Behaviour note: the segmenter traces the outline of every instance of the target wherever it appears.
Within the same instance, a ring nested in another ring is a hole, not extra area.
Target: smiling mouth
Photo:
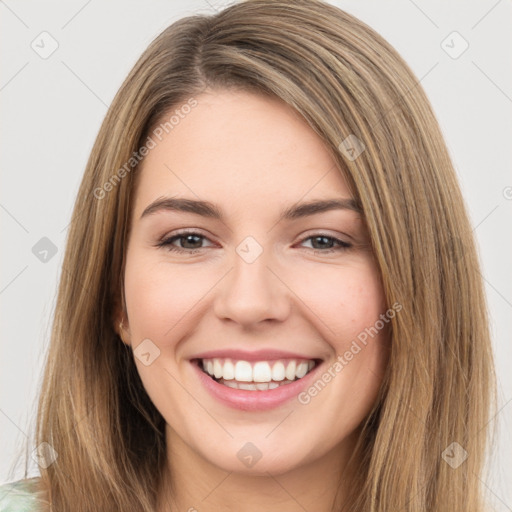
[[[218,383],[231,388],[252,391],[265,391],[275,389],[301,379],[315,368],[322,361],[318,359],[282,359],[270,361],[252,361],[236,360],[228,358],[214,358],[210,359],[195,359],[194,361],[204,373]]]

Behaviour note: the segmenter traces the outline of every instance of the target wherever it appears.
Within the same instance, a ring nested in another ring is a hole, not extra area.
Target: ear
[[[113,324],[114,330],[125,344],[129,346],[131,345],[131,338],[127,316],[124,310],[120,304],[116,304],[115,308],[115,312],[113,316]]]

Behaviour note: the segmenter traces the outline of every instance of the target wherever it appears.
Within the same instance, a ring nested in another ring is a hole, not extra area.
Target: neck
[[[263,509],[267,512],[291,512],[309,510],[317,512],[331,512],[338,509],[342,509],[347,497],[353,475],[349,468],[349,459],[357,440],[358,432],[354,432],[335,448],[312,462],[277,475],[269,471],[262,475],[255,475],[224,470],[205,459],[183,442],[167,425],[166,429],[167,451],[167,464],[159,496],[157,512],[212,512],[220,510],[228,512],[259,512]]]

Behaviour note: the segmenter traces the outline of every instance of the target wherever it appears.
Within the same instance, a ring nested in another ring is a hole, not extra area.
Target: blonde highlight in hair
[[[159,35],[139,59],[112,102],[92,150],[78,194],[69,231],[50,345],[38,409],[36,444],[47,442],[59,453],[56,461],[41,472],[41,488],[45,490],[53,512],[113,510],[152,512],[156,506],[166,455],[163,418],[144,391],[130,348],[120,341],[118,312],[124,310],[123,287],[124,258],[137,173],[136,165],[107,190],[104,186],[146,141],[152,130],[169,111],[210,89],[237,88],[279,98],[294,108],[323,140],[338,163],[365,217],[388,304],[401,303],[402,311],[391,320],[391,353],[380,395],[365,424],[353,457],[358,465],[350,498],[343,511],[476,512],[483,510],[480,483],[486,445],[486,430],[494,387],[493,367],[485,300],[473,235],[452,164],[433,111],[417,79],[394,49],[368,26],[342,10],[320,1],[246,0],[212,16],[198,15],[179,19]],[[466,461],[455,470],[442,460],[442,452],[455,441],[469,453]],[[365,149],[355,160],[346,159],[339,146],[351,133],[364,143]]]

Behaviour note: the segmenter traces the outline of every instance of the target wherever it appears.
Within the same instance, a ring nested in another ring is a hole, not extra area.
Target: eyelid
[[[181,228],[165,234],[158,241],[166,240],[173,237],[181,235],[190,234],[204,237],[210,239],[210,235],[204,233],[201,229],[197,228]]]
[[[301,235],[300,242],[304,241],[306,239],[312,237],[320,237],[322,236],[337,239],[342,242],[349,244],[355,243],[354,239],[349,234],[343,233],[329,232],[329,230],[324,229],[316,229],[308,230],[305,234]]]
[[[314,233],[307,234],[301,237],[301,239],[294,245],[301,244],[311,239],[323,237],[326,238],[331,239],[336,246],[332,248],[322,249],[316,249],[312,247],[307,249],[321,252],[326,253],[341,251],[345,249],[350,249],[355,245],[351,242],[348,242],[338,235],[333,235],[328,233],[322,232],[312,232]]]
[[[182,228],[167,234],[166,234],[159,238],[159,239],[155,245],[160,246],[170,245],[168,242],[173,239],[178,238],[182,236],[189,235],[194,235],[200,237],[207,240],[213,244],[214,243],[209,235],[204,234],[201,230],[194,228]],[[187,249],[182,249],[185,251]]]

